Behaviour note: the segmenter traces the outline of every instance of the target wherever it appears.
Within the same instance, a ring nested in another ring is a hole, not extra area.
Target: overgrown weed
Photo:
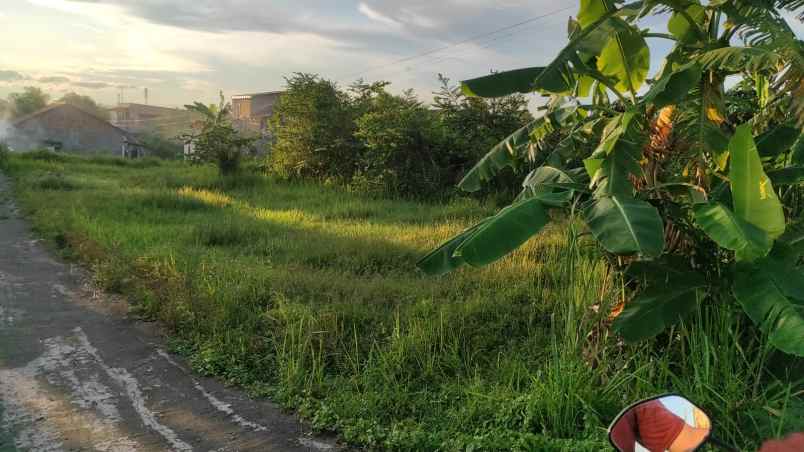
[[[68,246],[73,254],[91,264],[104,288],[130,295],[142,316],[161,320],[172,331],[174,342],[198,372],[221,377],[300,411],[318,429],[336,431],[348,442],[389,450],[525,450],[594,451],[608,448],[605,427],[622,407],[642,397],[673,391],[687,395],[712,414],[720,435],[742,448],[755,447],[764,437],[801,429],[802,387],[795,374],[770,369],[775,356],[741,313],[710,304],[687,322],[650,342],[628,347],[608,332],[608,313],[621,287],[569,217],[501,262],[484,269],[467,269],[442,278],[425,278],[413,266],[419,255],[491,211],[491,207],[462,199],[445,206],[390,200],[374,200],[338,189],[276,182],[262,176],[241,185],[216,185],[210,169],[168,162],[148,169],[96,165],[79,159],[59,162],[77,188],[54,195],[36,181],[54,166],[51,161],[11,156],[21,204],[30,211],[39,232]],[[144,170],[152,183],[142,183]]]

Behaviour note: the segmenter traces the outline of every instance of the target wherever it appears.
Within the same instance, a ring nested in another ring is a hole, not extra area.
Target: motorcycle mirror
[[[709,416],[692,402],[678,395],[665,395],[641,401],[623,410],[609,428],[609,440],[619,452],[693,452],[710,439],[711,423]]]

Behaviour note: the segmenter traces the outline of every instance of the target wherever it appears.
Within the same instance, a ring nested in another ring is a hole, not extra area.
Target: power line
[[[428,50],[414,55],[395,60],[387,64],[371,67],[358,72],[336,77],[337,80],[341,80],[354,77],[360,75],[379,69],[385,68],[416,59],[466,44],[491,36],[501,32],[517,28],[522,26],[563,12],[575,8],[574,4],[573,6],[569,6],[541,15],[530,18],[517,23],[506,26],[487,32],[475,35],[454,43],[433,49]]]
[[[518,30],[517,32],[509,33],[499,36],[481,43],[477,48],[466,49],[454,54],[450,54],[442,56],[437,56],[427,61],[425,63],[430,65],[440,63],[452,59],[461,60],[463,59],[458,57],[469,57],[473,51],[478,50],[492,48],[511,42],[523,30]],[[404,72],[409,72],[415,68],[407,68]]]

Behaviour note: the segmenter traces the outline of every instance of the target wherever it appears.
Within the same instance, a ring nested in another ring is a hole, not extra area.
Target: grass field
[[[197,372],[215,375],[297,410],[319,429],[336,431],[349,443],[394,450],[540,450],[595,451],[607,449],[606,426],[627,403],[658,393],[674,391],[690,397],[711,414],[720,437],[742,447],[752,447],[764,438],[804,428],[800,361],[773,353],[739,312],[728,305],[701,307],[689,321],[651,342],[626,346],[608,332],[607,312],[622,283],[607,273],[605,261],[566,218],[505,260],[484,269],[465,269],[439,279],[418,273],[414,262],[429,249],[493,210],[473,200],[460,200],[444,205],[364,198],[335,188],[279,183],[253,172],[221,181],[213,168],[154,161],[87,160],[43,153],[11,157],[7,172],[16,179],[17,198],[39,231],[67,254],[90,265],[103,288],[130,295],[140,316],[161,320],[171,333],[176,351],[187,355]]]

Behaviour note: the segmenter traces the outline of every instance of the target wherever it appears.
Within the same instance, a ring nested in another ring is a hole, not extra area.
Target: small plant
[[[652,338],[694,310],[700,301],[736,301],[778,350],[804,357],[804,271],[799,267],[804,250],[804,223],[788,224],[800,183],[804,180],[804,143],[800,128],[804,123],[804,44],[788,26],[779,9],[797,10],[799,1],[754,2],[750,1],[650,1],[637,8],[610,0],[583,0],[577,18],[569,23],[569,43],[548,66],[519,69],[465,81],[462,86],[467,95],[493,98],[513,93],[538,91],[552,96],[544,115],[511,135],[488,153],[462,180],[459,187],[473,193],[502,170],[528,160],[538,167],[527,176],[514,203],[450,240],[420,261],[419,266],[430,274],[443,274],[466,264],[483,267],[512,252],[550,223],[549,209],[565,209],[581,218],[617,270],[624,270],[635,295],[613,312],[615,330],[631,341]],[[645,38],[671,39],[675,46],[643,95],[639,93],[649,74],[650,51]],[[671,12],[666,33],[639,29],[639,20],[656,12]],[[753,88],[748,101],[726,90],[724,81],[734,75]]]
[[[217,165],[221,175],[230,175],[238,172],[242,158],[246,150],[255,140],[251,138],[242,136],[239,131],[234,128],[230,119],[230,111],[231,105],[226,103],[222,91],[220,97],[220,104],[216,106],[208,106],[198,102],[185,106],[188,110],[200,113],[202,117],[200,132],[193,134],[186,134],[181,137],[187,142],[193,143],[195,151],[192,155],[192,159],[197,162],[213,162]]]

